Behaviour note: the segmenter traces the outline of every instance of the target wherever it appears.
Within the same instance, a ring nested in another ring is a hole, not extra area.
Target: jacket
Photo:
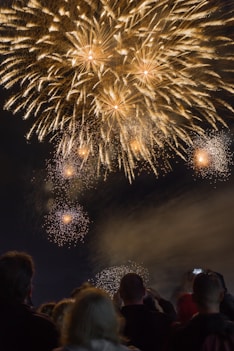
[[[58,348],[53,350],[54,351],[126,351],[130,350],[125,346],[120,344],[114,344],[114,343],[107,340],[102,339],[98,339],[96,340],[92,340],[90,344],[90,348],[86,348],[81,346],[70,345]]]

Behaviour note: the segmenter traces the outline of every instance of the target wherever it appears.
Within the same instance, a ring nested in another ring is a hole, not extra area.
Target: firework
[[[80,193],[81,193],[85,190],[93,188],[96,184],[98,179],[97,171],[95,167],[95,162],[93,162],[93,156],[89,157],[91,151],[89,150],[87,146],[81,146],[75,143],[72,143],[72,147],[66,149],[66,153],[62,152],[57,146],[56,150],[52,156],[51,159],[47,160],[47,172],[46,183],[52,183],[52,188],[57,194],[66,192],[74,195]],[[67,145],[69,144],[68,142],[69,138],[67,138]]]
[[[107,268],[96,274],[95,279],[91,280],[93,285],[100,288],[104,290],[112,297],[118,291],[120,283],[122,277],[128,273],[136,273],[141,276],[146,286],[149,280],[149,273],[147,269],[133,261],[128,261],[127,265],[114,266]]]
[[[215,182],[218,180],[227,180],[230,175],[230,168],[233,164],[233,155],[231,151],[231,140],[230,136],[226,133],[222,131],[218,132],[214,131],[211,131],[203,136],[195,136],[193,141],[193,145],[188,151],[188,163],[190,167],[194,170],[196,176],[202,178],[206,178]]]
[[[89,230],[89,218],[87,214],[83,209],[81,205],[77,204],[76,206],[68,204],[62,205],[64,204],[54,202],[51,209],[49,214],[45,218],[45,228],[48,235],[48,240],[55,243],[61,247],[66,246],[69,248],[78,244],[78,242],[84,242],[84,238],[87,234]]]
[[[158,155],[165,157],[165,169],[169,168],[167,154],[177,154],[184,158],[184,144],[191,145],[190,130],[202,135],[207,121],[215,129],[219,123],[227,124],[220,116],[220,108],[234,112],[232,108],[217,91],[233,93],[233,85],[228,78],[233,70],[233,41],[227,31],[222,30],[231,23],[233,11],[221,12],[215,1],[203,0],[116,1],[103,0],[99,1],[81,0],[77,3],[72,0],[30,0],[25,4],[19,0],[9,9],[2,9],[0,14],[1,30],[0,52],[3,56],[0,71],[1,84],[8,88],[16,86],[18,91],[5,103],[5,108],[14,112],[25,111],[24,119],[34,115],[35,121],[27,137],[35,132],[40,140],[49,135],[53,136],[69,128],[73,140],[89,150],[95,145],[97,150],[95,160],[98,169],[100,164],[109,171],[116,167],[124,168],[126,174],[131,181],[140,162],[147,163],[157,176],[162,162],[157,163]],[[61,138],[61,149],[66,150],[66,136]],[[161,151],[167,149],[166,155]]]

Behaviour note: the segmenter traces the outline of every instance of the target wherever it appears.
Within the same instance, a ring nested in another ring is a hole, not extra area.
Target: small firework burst
[[[114,266],[107,268],[96,274],[95,278],[91,280],[92,284],[99,288],[103,289],[104,290],[112,297],[118,291],[120,283],[122,277],[128,273],[136,273],[141,276],[146,286],[149,281],[149,273],[148,269],[137,263],[132,261],[128,261],[127,265]]]
[[[228,134],[223,131],[219,132],[215,131],[211,131],[203,136],[196,135],[193,141],[193,146],[189,148],[188,153],[188,163],[189,167],[193,169],[195,173],[195,176],[202,178],[206,178],[215,182],[219,180],[223,181],[228,179],[230,175],[230,168],[233,164],[233,154],[231,151],[231,138]]]
[[[47,161],[47,173],[46,182],[52,184],[52,188],[56,193],[65,192],[75,195],[84,191],[85,190],[93,188],[96,184],[98,180],[97,172],[91,157],[88,160],[89,150],[86,146],[78,146],[75,142],[72,147],[64,154],[59,149],[54,153],[52,158]]]
[[[89,218],[86,212],[84,211],[82,206],[78,204],[75,206],[63,205],[59,203],[54,203],[49,214],[45,218],[45,228],[48,235],[48,240],[55,243],[61,247],[66,246],[69,248],[73,246],[75,247],[79,242],[84,242],[84,238],[87,234],[89,230]]]

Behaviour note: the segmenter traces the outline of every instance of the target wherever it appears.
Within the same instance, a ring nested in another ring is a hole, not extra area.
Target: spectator
[[[158,311],[150,310],[143,302],[146,291],[142,278],[137,273],[128,273],[121,279],[119,293],[124,305],[121,309],[121,312],[125,319],[125,325],[123,330],[124,336],[129,340],[129,345],[133,345],[143,351],[161,350],[163,346],[169,330],[170,320],[167,315]]]
[[[223,276],[221,273],[215,272],[217,275],[219,279],[224,290],[224,295],[223,299],[220,304],[220,312],[227,316],[228,319],[232,321],[234,321],[234,296],[228,292],[228,290]]]
[[[58,345],[58,333],[53,323],[43,315],[35,312],[25,302],[31,299],[31,282],[34,271],[34,264],[31,256],[22,252],[12,251],[5,254],[0,257],[0,308],[1,312],[0,317],[0,350],[5,351],[50,351]]]
[[[66,351],[70,350],[83,351],[123,351],[128,350],[126,347],[120,344],[120,339],[118,334],[119,330],[119,323],[114,305],[111,300],[105,292],[96,288],[86,288],[78,294],[77,298],[68,315],[65,324],[64,332],[62,336],[62,343],[64,346],[57,349],[54,351]]]
[[[178,351],[200,351],[207,350],[205,351],[224,350],[234,350],[234,324],[221,314],[219,310],[221,301],[222,301],[224,293],[223,287],[218,277],[215,273],[209,272],[211,273],[202,273],[196,276],[193,287],[193,298],[197,305],[198,311],[199,313],[193,317],[187,325],[181,328],[177,329],[172,337],[169,348],[169,350]]]
[[[198,314],[198,309],[196,304],[194,300],[193,299],[193,295],[190,293],[183,293],[178,297],[177,304],[177,321],[182,324],[186,324],[197,312]]]

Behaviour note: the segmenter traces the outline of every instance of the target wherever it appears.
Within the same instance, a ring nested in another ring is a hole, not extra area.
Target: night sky
[[[92,277],[101,270],[112,265],[119,265],[131,260],[141,263],[150,270],[150,284],[169,298],[186,270],[195,267],[201,267],[213,269],[224,274],[229,290],[234,293],[234,278],[233,274],[234,256],[234,167],[231,168],[231,176],[227,181],[211,184],[209,180],[194,180],[193,173],[182,159],[172,161],[173,171],[157,179],[153,174],[141,174],[131,185],[122,173],[112,174],[104,181],[100,181],[95,188],[85,192],[81,199],[81,203],[90,216],[90,230],[83,244],[79,244],[74,248],[60,248],[48,241],[43,224],[49,194],[45,190],[46,162],[54,148],[48,141],[40,143],[34,138],[28,142],[25,137],[32,121],[22,121],[20,114],[16,116],[3,110],[3,104],[9,93],[1,88],[0,109],[1,113],[0,134],[0,162],[1,166],[0,181],[1,186],[0,209],[0,254],[8,250],[23,250],[32,255],[35,261],[36,271],[34,282],[33,303],[37,305],[45,301],[56,300],[69,295],[73,288]]]

